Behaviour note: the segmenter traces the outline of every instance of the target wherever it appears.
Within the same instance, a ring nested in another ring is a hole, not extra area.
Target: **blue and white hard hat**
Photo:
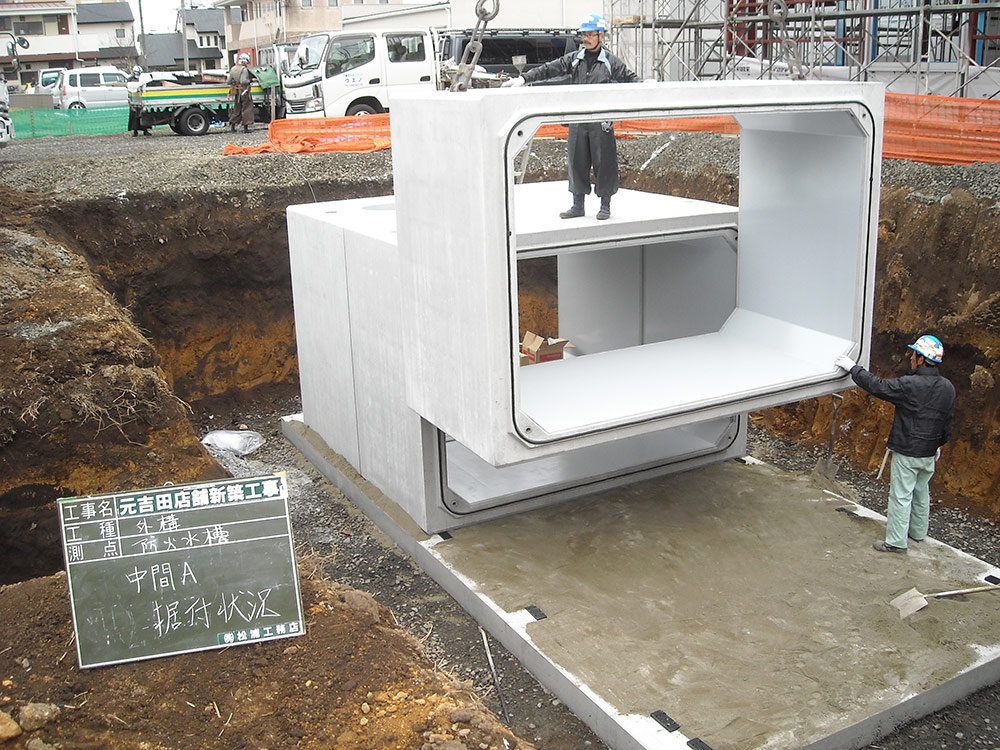
[[[580,23],[579,32],[585,32],[596,31],[603,32],[607,32],[607,23],[602,15],[595,13],[591,13],[584,17]]]
[[[942,342],[936,337],[932,335],[924,335],[918,338],[916,342],[907,347],[915,351],[922,356],[928,361],[934,363],[941,363],[944,353],[944,348]]]

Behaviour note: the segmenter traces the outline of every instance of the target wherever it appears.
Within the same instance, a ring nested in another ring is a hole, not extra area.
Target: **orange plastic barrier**
[[[332,118],[303,118],[274,120],[269,127],[269,142],[256,146],[241,147],[230,144],[224,147],[223,155],[275,152],[298,153],[337,152],[371,152],[391,148],[389,113],[367,116]]]
[[[886,97],[883,158],[905,159],[938,164],[962,164],[1000,161],[1000,101],[952,97],[900,94],[887,92]]]
[[[886,93],[883,158],[904,159],[939,164],[962,164],[1000,161],[1000,101],[964,98]],[[268,152],[371,152],[391,147],[389,114],[361,117],[285,119],[271,122],[268,143],[252,147],[225,146],[224,154],[242,154]],[[730,116],[706,116],[708,117],[629,120],[616,123],[619,138],[642,132],[701,131],[731,134],[740,133],[736,121]],[[565,138],[568,131],[564,125],[553,124],[539,127],[535,138]]]

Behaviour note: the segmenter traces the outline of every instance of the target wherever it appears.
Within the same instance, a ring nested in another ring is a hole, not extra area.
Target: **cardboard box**
[[[526,331],[521,346],[521,353],[526,355],[528,360],[527,364],[533,364],[562,359],[565,347],[572,346],[568,340],[560,338],[544,338],[530,331]]]

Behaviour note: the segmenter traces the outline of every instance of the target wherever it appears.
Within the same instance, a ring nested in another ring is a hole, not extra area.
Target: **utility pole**
[[[181,40],[183,51],[183,68],[185,73],[187,73],[189,69],[189,59],[188,46],[186,32],[186,25],[185,0],[181,0],[180,10],[181,28]]]
[[[145,48],[145,33],[143,15],[142,0],[137,0],[138,6],[140,26],[140,33],[139,37],[140,47],[139,64],[145,69],[146,65]]]

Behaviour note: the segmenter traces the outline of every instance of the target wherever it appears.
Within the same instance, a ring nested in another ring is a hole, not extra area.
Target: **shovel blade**
[[[922,609],[929,604],[925,596],[915,588],[911,589],[901,594],[890,601],[890,604],[898,609],[901,619],[906,617]]]

